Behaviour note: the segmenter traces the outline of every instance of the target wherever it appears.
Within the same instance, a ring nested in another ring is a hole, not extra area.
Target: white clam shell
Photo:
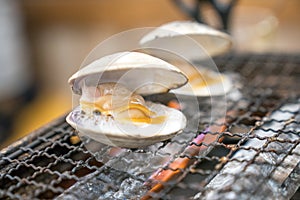
[[[108,118],[104,116],[98,116],[88,117],[82,114],[79,107],[75,108],[67,117],[66,119],[69,124],[76,129],[82,134],[97,141],[111,146],[115,146],[129,148],[138,148],[143,147],[162,141],[172,138],[176,134],[178,134],[181,130],[185,128],[186,124],[186,117],[179,111],[165,106],[160,104],[155,104],[147,101],[147,106],[151,108],[155,112],[161,115],[165,115],[167,117],[164,123],[160,124],[146,124],[142,125],[129,123],[124,123],[113,120]]]
[[[195,71],[196,68],[199,75],[199,79],[205,79],[205,76],[208,75],[217,79],[222,79],[222,81],[217,81],[204,87],[196,87],[190,82],[182,87],[172,90],[173,93],[185,95],[209,96],[225,95],[232,87],[232,80],[226,75],[221,74],[214,71],[208,72],[209,74],[202,73],[208,70],[203,67],[198,65],[194,66],[187,62],[183,62],[177,59],[175,55],[177,54],[190,62],[197,60],[206,59],[210,56],[218,55],[229,51],[232,45],[231,37],[225,33],[214,29],[206,25],[190,21],[176,21],[168,23],[162,25],[146,35],[140,40],[140,45],[145,49],[143,51],[151,55],[155,56],[172,63],[184,73],[189,75],[188,71]]]
[[[145,95],[168,92],[171,89],[177,88],[187,83],[187,78],[181,71],[174,66],[158,58],[139,52],[121,52],[113,54],[101,58],[93,62],[87,66],[81,69],[77,72],[69,79],[69,83],[72,87],[73,92],[80,95],[84,80],[86,84],[95,85],[108,82],[116,82],[121,83],[131,90],[138,94]]]
[[[145,48],[154,48],[150,55],[155,55],[155,49],[161,49],[173,51],[178,53],[182,53],[186,59],[191,60],[198,60],[208,56],[213,56],[228,52],[232,45],[232,40],[230,36],[225,33],[212,28],[206,25],[191,21],[175,21],[173,22],[167,23],[160,26],[144,36],[140,41],[140,45]],[[201,45],[203,49],[207,52],[207,55],[196,52],[191,49],[190,45],[186,45],[189,43],[188,38]]]
[[[73,93],[81,95],[84,84],[95,86],[102,83],[113,82],[121,83],[127,88],[139,94],[145,95],[165,92],[179,87],[187,83],[187,78],[181,71],[174,66],[160,59],[143,53],[135,52],[120,52],[100,58],[77,72],[69,79],[69,83],[72,87]],[[162,123],[156,124],[125,122],[119,121],[107,116],[93,114],[92,116],[81,112],[80,107],[75,108],[67,117],[66,120],[72,127],[79,131],[79,135],[84,135],[97,141],[108,145],[129,148],[137,148],[147,146],[157,142],[169,139],[182,131],[186,125],[186,117],[178,110],[164,106],[164,105],[147,102],[147,107],[158,115],[167,117]]]
[[[199,97],[214,96],[219,96],[224,95],[229,92],[232,88],[232,81],[230,77],[226,75],[211,71],[209,75],[214,76],[218,79],[222,79],[219,82],[211,84],[206,85],[208,86],[202,87],[193,87],[193,85],[191,84],[187,84],[180,88],[172,90],[171,92],[176,94],[187,95],[194,95]]]

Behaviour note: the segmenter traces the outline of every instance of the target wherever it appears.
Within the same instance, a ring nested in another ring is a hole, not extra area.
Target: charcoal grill
[[[101,146],[95,152],[85,146],[94,141],[73,142],[77,134],[65,121],[64,117],[60,118],[36,131],[19,141],[2,150],[0,156],[0,199],[7,199],[123,199],[279,199],[300,198],[297,191],[300,183],[300,135],[300,89],[300,55],[256,54],[233,54],[215,58],[215,62],[221,71],[238,75],[240,85],[238,89],[241,94],[239,99],[227,98],[227,116],[223,119],[216,119],[212,124],[205,118],[209,111],[209,99],[202,98],[199,103],[201,115],[198,131],[184,130],[183,134],[188,134],[192,136],[190,140],[180,141],[175,138],[169,141],[157,144],[150,148],[140,149],[123,150],[116,154],[107,154],[117,149],[113,147]],[[128,170],[121,170],[108,163],[119,163],[130,168],[140,155],[147,155],[146,160],[139,160],[134,169]],[[164,165],[154,165],[155,161],[168,157]],[[178,151],[174,152],[166,151],[171,146],[176,146]],[[168,179],[162,179],[166,174],[170,174]],[[203,138],[211,138],[203,141]],[[127,156],[133,155],[138,157]]]

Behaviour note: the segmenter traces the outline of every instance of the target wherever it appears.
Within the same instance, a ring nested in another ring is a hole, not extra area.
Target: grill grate
[[[160,143],[144,149],[121,150],[117,148],[96,144],[88,139],[76,142],[76,132],[64,122],[64,118],[59,119],[1,151],[0,158],[0,198],[7,199],[46,199],[50,198],[65,199],[79,199],[83,197],[90,199],[146,199],[150,198],[171,199],[267,199],[282,199],[291,198],[298,188],[300,181],[300,169],[299,165],[300,157],[300,115],[299,111],[300,99],[299,91],[300,59],[299,55],[280,55],[268,54],[262,55],[249,54],[245,55],[230,55],[223,57],[217,57],[215,61],[220,70],[239,78],[238,83],[241,97],[238,101],[230,93],[226,106],[228,110],[226,119],[220,120],[218,114],[214,115],[215,121],[211,123],[208,114],[211,110],[210,99],[203,98],[199,101],[200,113],[194,113],[186,106],[187,114],[196,119],[200,118],[199,131],[191,131],[187,128],[184,132],[169,141]],[[149,180],[158,169],[162,174],[171,172],[172,176],[168,181],[156,178]],[[196,142],[206,132],[205,138],[212,139]],[[183,166],[175,164],[179,161],[189,163]],[[163,101],[169,101],[168,97],[164,97]],[[162,97],[155,96],[156,101]],[[212,106],[223,106],[216,103]]]

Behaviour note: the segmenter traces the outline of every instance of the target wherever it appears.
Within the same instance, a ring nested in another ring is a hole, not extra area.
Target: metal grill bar
[[[225,119],[216,113],[211,124],[209,113],[212,107],[224,106],[218,103],[218,98],[211,106],[209,97],[199,99],[200,113],[194,113],[187,102],[184,112],[190,117],[200,121],[197,132],[188,128],[181,134],[166,142],[161,142],[146,148],[131,150],[105,146],[88,139],[76,140],[76,132],[61,118],[2,150],[0,154],[0,199],[79,199],[83,197],[90,199],[139,199],[144,198],[175,199],[209,199],[213,198],[264,199],[284,199],[291,198],[299,186],[300,156],[299,138],[300,128],[300,94],[299,90],[300,60],[300,55],[280,55],[268,54],[262,55],[249,54],[245,55],[231,55],[214,59],[220,69],[231,76],[236,83],[237,88],[227,96],[227,105],[228,111]],[[174,97],[163,95],[148,98],[165,103]],[[157,171],[171,174],[167,181],[156,176]],[[153,190],[155,183],[160,184],[159,190]],[[205,140],[195,140],[203,134]],[[175,165],[179,161],[188,163]],[[149,177],[154,177],[152,184]],[[196,150],[191,155],[191,149]],[[240,98],[235,98],[238,93]]]

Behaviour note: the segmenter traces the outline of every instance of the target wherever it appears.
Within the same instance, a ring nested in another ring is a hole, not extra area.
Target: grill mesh
[[[181,199],[193,198],[198,199],[251,199],[282,199],[291,198],[298,188],[300,182],[299,171],[300,151],[299,142],[300,124],[299,104],[300,98],[299,91],[300,59],[299,55],[278,55],[270,54],[262,55],[248,54],[246,55],[230,55],[223,57],[217,57],[215,61],[220,70],[238,77],[238,83],[241,96],[237,101],[229,96],[226,106],[228,110],[225,122],[218,120],[218,114],[214,115],[216,119],[211,123],[209,114],[211,110],[210,99],[203,98],[199,101],[200,113],[194,113],[187,108],[187,114],[200,119],[198,131],[191,131],[187,129],[180,135],[167,142],[162,142],[144,149],[121,150],[117,148],[96,144],[88,139],[75,143],[76,133],[62,118],[51,123],[1,151],[0,158],[0,197],[4,199],[46,199],[50,198],[67,199],[79,199],[83,196],[88,199],[136,199],[140,198]],[[172,172],[173,176],[167,181],[154,180],[150,181],[149,176],[158,170],[162,172]],[[193,139],[198,137],[202,132],[215,138],[209,142],[195,143]],[[178,160],[189,161],[185,168],[173,168]],[[207,131],[207,127],[225,127],[220,131]],[[195,154],[190,153],[189,147],[200,150]],[[155,96],[154,98],[164,101],[170,100]],[[152,190],[159,185],[161,186],[159,190]],[[212,106],[223,106],[216,103]]]

